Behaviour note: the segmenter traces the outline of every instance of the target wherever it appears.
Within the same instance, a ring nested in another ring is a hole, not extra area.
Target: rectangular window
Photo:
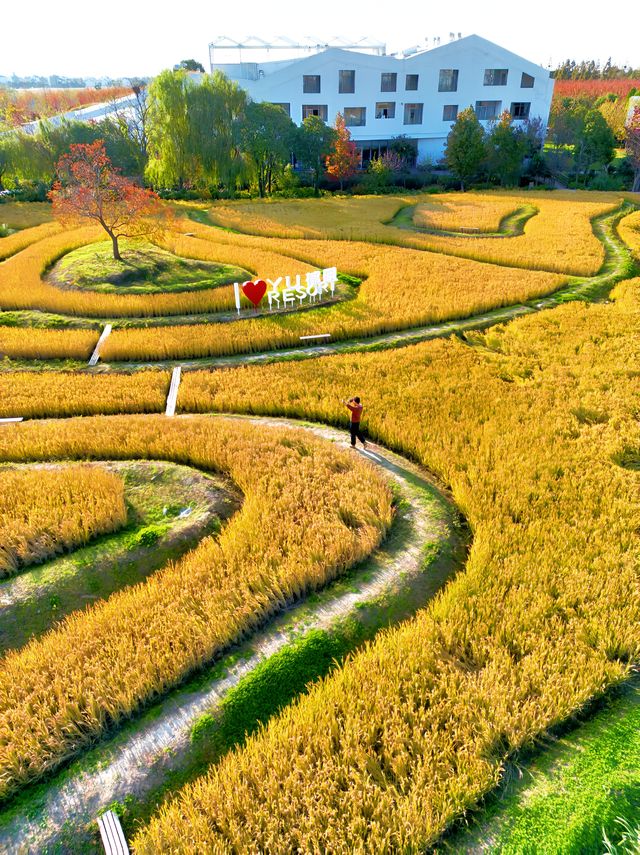
[[[397,74],[395,73],[386,72],[381,74],[381,92],[395,92],[397,87]]]
[[[484,76],[484,86],[502,86],[507,85],[508,69],[485,69]]]
[[[407,74],[405,82],[405,91],[416,91],[418,88],[419,74]]]
[[[405,104],[404,117],[404,125],[414,125],[422,123],[423,109],[423,103],[410,104]]]
[[[490,120],[495,119],[499,116],[501,109],[501,101],[476,101],[475,110],[476,115],[479,120]]]
[[[530,110],[530,102],[512,102],[510,109],[510,113],[513,119],[528,119]]]
[[[535,81],[535,77],[523,72],[521,78],[521,88],[533,88]]]
[[[455,122],[457,118],[458,110],[458,105],[444,105],[443,110],[443,121],[450,122]]]
[[[328,105],[302,105],[302,120],[310,116],[318,116],[325,122],[327,122],[328,114]]]
[[[395,118],[395,102],[377,102],[375,109],[375,119],[391,119]]]
[[[282,103],[274,102],[274,106],[280,107],[286,114],[286,115],[290,117],[290,103]]]
[[[303,93],[320,93],[321,89],[321,79],[320,75],[303,75]]]
[[[351,94],[355,93],[355,70],[339,70],[339,94]]]
[[[345,107],[344,112],[345,125],[350,127],[355,126],[364,126],[366,123],[366,107]]]
[[[438,92],[453,92],[457,91],[458,77],[458,69],[441,69],[439,73],[439,79]]]

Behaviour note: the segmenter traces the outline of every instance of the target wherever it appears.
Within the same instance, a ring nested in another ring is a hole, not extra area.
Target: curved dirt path
[[[385,473],[398,497],[396,520],[387,539],[361,567],[356,568],[348,576],[280,616],[233,653],[222,675],[218,666],[194,688],[187,686],[173,693],[84,756],[51,781],[26,791],[0,815],[0,850],[7,853],[40,852],[49,846],[70,847],[69,852],[92,851],[97,813],[116,800],[122,802],[130,795],[142,800],[187,763],[193,748],[189,734],[204,712],[215,712],[226,692],[261,663],[310,629],[338,630],[344,620],[358,620],[373,628],[400,620],[425,604],[460,566],[466,554],[467,540],[458,514],[449,498],[431,482],[424,470],[392,452],[375,445],[365,450],[357,450]],[[333,442],[348,444],[346,432],[285,419],[255,418],[257,422],[270,425],[287,424],[300,427]],[[214,418],[239,418],[225,415]]]

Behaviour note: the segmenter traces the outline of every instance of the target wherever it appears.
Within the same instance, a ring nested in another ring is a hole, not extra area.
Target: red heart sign
[[[250,302],[257,307],[265,295],[267,288],[266,282],[262,280],[254,281],[248,281],[242,284],[242,291]]]

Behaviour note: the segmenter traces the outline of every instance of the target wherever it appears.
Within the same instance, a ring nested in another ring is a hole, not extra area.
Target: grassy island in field
[[[137,294],[187,291],[213,288],[238,281],[243,282],[253,276],[247,270],[227,264],[220,264],[179,257],[168,251],[145,241],[130,241],[122,240],[121,245],[122,262],[114,260],[110,242],[106,241],[82,246],[66,254],[54,265],[49,273],[50,282],[62,288],[77,288],[105,293]]]

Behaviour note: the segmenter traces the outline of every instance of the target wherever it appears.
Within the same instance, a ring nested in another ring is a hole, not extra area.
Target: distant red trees
[[[594,99],[610,93],[626,97],[631,89],[635,88],[640,91],[640,79],[599,79],[569,80],[555,80],[554,99],[571,98],[577,99],[582,98]]]
[[[45,118],[93,104],[101,103],[130,94],[132,89],[125,87],[110,87],[102,89],[62,89],[16,90],[6,89],[0,90],[0,120],[10,125],[15,126],[39,119]]]

